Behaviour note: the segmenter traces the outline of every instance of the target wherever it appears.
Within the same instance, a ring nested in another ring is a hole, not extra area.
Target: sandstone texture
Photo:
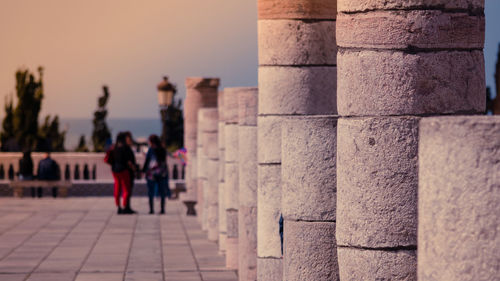
[[[231,238],[227,237],[226,242],[226,266],[227,268],[237,270],[238,268],[238,238]]]
[[[222,90],[218,92],[217,101],[218,114],[219,118],[219,122],[225,122],[224,115],[224,91]]]
[[[282,163],[281,167],[282,181],[282,210],[285,220],[322,220],[331,221],[335,220],[336,208],[336,183],[337,117],[293,117],[283,123],[282,134]],[[307,278],[303,280],[320,280]]]
[[[257,127],[245,126],[240,126],[239,131],[239,170],[238,174],[239,182],[239,204],[246,206],[256,206],[257,202],[257,188],[258,180],[257,173],[258,169],[257,160]]]
[[[216,160],[219,158],[218,137],[218,132],[216,131],[214,132],[204,132],[203,135],[203,149],[205,154],[207,158],[212,160]],[[217,177],[218,179],[218,174]]]
[[[246,88],[246,90],[239,93],[238,98],[238,126],[257,126],[258,102],[258,88]]]
[[[224,128],[225,148],[225,155],[224,155],[226,163],[233,163],[238,161],[238,153],[239,155],[238,148],[238,131],[239,126],[236,124],[226,124]]]
[[[417,264],[417,259],[416,252],[412,250],[386,251],[380,250],[366,250],[360,249],[339,247],[337,250],[338,254],[339,272],[340,280],[356,281],[365,280],[417,281],[417,275],[416,270]]]
[[[259,164],[277,164],[281,163],[281,123],[289,117],[287,116],[258,116],[258,160]]]
[[[407,0],[403,1],[399,0],[338,0],[338,12],[363,12],[373,10],[391,10],[398,9],[407,10],[411,9],[420,10],[418,9],[427,10],[437,9],[448,10],[462,10],[464,9],[481,14],[482,10],[484,7],[484,0],[452,0],[454,1],[446,0]]]
[[[258,224],[257,228],[258,246],[257,252],[259,257],[270,257],[281,258],[281,244],[279,232],[279,223],[281,203],[281,191],[280,182],[281,178],[280,165],[259,165],[258,170],[258,191],[257,210]]]
[[[220,79],[218,78],[214,78],[194,77],[187,77],[185,81],[185,85],[187,89],[191,89],[210,88],[217,89],[220,83]]]
[[[500,275],[500,218],[500,117],[484,116],[458,116],[456,117],[443,117],[423,118],[420,124],[419,163],[419,191],[418,272],[419,280],[497,280]]]
[[[257,276],[257,207],[240,206],[238,212],[238,221],[239,227],[238,231],[239,251],[239,261],[238,272],[239,280],[252,281],[256,280]]]
[[[240,92],[243,92],[248,90],[250,88],[241,87],[242,88],[238,87],[234,88],[225,88],[223,97],[224,101],[223,100],[224,106],[224,121],[228,124],[237,124],[239,116],[238,115],[238,104],[239,96]]]
[[[225,168],[225,181],[224,183],[226,200],[225,203],[226,209],[232,209],[237,210],[239,205],[239,179],[238,172],[239,168],[238,163],[226,163]]]
[[[336,92],[337,78],[337,68],[332,66],[304,67],[267,67],[260,66],[259,71],[259,115],[281,114],[310,115],[331,115],[336,114],[337,102]]]
[[[346,118],[338,120],[338,136],[337,159],[337,244],[344,246],[354,246],[374,248],[408,246],[415,246],[417,242],[417,190],[418,180],[417,176],[418,152],[418,117],[389,117],[377,118]]]
[[[336,60],[337,46],[335,38],[335,27],[336,23],[333,21],[316,21],[312,22],[292,20],[261,20],[258,22],[259,36],[258,40],[259,48],[259,63],[261,66],[266,65],[294,65],[298,66],[309,65],[336,65]]]
[[[273,281],[282,280],[282,276],[283,260],[280,258],[257,258],[257,280],[262,281]]]
[[[485,95],[479,93],[485,93],[484,66],[483,51],[464,52],[460,51],[409,54],[401,52],[388,51],[384,52],[368,51],[344,51],[339,53],[338,94],[338,111],[341,116],[394,115],[446,114],[459,113],[483,113],[485,108]]]
[[[337,253],[335,238],[335,222],[323,222],[285,221],[284,230],[284,257],[283,280],[292,281],[301,281],[305,280],[324,281],[339,280],[338,272]]]
[[[238,210],[231,209],[227,209],[226,211],[227,221],[227,237],[230,238],[237,238],[238,236]]]
[[[259,19],[323,19],[334,20],[337,12],[337,1],[333,0],[289,0],[285,1],[275,0],[258,0],[258,15]]]
[[[460,13],[455,12],[449,13],[438,10],[407,10],[403,11],[376,11],[368,13],[354,14],[339,14],[337,24],[337,43],[343,48],[366,48],[399,49],[415,48],[420,49],[482,49],[484,45],[485,17],[481,16],[470,15],[466,12]]]

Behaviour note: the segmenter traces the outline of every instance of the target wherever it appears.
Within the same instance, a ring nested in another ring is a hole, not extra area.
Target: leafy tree
[[[6,97],[5,106],[5,117],[2,123],[2,132],[0,135],[0,140],[2,144],[2,148],[1,146],[2,151],[8,151],[10,147],[14,142],[15,145],[15,136],[14,132],[15,132],[13,120],[14,118],[14,110],[12,98],[10,98]]]
[[[6,114],[2,124],[2,132],[0,138],[2,142],[2,151],[36,150],[41,151],[64,151],[64,146],[65,132],[59,132],[59,120],[56,115],[52,121],[48,115],[43,126],[39,127],[38,120],[44,95],[43,88],[43,68],[39,66],[38,70],[39,76],[38,81],[35,77],[28,69],[21,69],[16,72],[16,88],[17,104],[14,108],[14,103],[12,98],[6,100],[5,109]]]
[[[105,152],[107,142],[111,139],[111,133],[108,127],[106,122],[107,112],[106,106],[110,96],[108,87],[103,85],[103,96],[98,98],[98,109],[94,112],[93,127],[92,140],[94,147],[94,152]]]
[[[85,135],[81,135],[79,141],[79,143],[76,149],[74,150],[77,152],[89,152],[89,150],[86,143]]]
[[[45,119],[43,125],[40,127],[38,135],[37,147],[36,150],[39,151],[50,151],[61,152],[65,151],[64,146],[66,131],[60,132],[59,129],[59,118],[56,114],[52,120],[49,114]]]
[[[13,113],[13,118],[14,136],[17,143],[22,149],[31,149],[36,145],[38,130],[38,119],[41,108],[41,103],[44,96],[43,89],[43,68],[38,67],[39,78],[37,81],[34,76],[27,70],[18,70],[16,73],[16,87],[18,103]]]

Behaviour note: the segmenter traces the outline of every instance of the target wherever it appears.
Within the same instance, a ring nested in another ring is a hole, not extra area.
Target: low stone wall
[[[110,166],[104,162],[105,153],[87,153],[63,152],[61,153],[52,153],[51,156],[59,165],[61,170],[61,178],[68,180],[75,180],[86,179],[85,173],[88,175],[88,179],[99,180],[113,180],[110,170]],[[13,179],[17,178],[17,173],[19,170],[19,160],[22,156],[22,153],[8,152],[4,152],[0,154],[0,179],[10,179],[9,174],[13,173]],[[180,160],[169,156],[167,160],[169,170],[169,174],[172,179],[176,174],[179,179],[184,178],[183,165]],[[44,153],[32,153],[32,157],[34,166],[34,173],[36,174],[39,162],[43,157]],[[145,160],[145,154],[136,152],[135,157],[141,168]]]
[[[71,188],[68,189],[68,197],[104,196],[113,196],[114,185],[113,181],[81,181],[74,181]],[[133,190],[133,196],[147,196],[147,188],[145,180],[139,180],[135,182]],[[0,181],[0,197],[12,197],[13,195],[12,188],[9,187],[9,181],[3,180],[5,181]],[[183,182],[183,180],[170,180],[170,188],[174,189],[177,182]],[[24,191],[24,197],[31,198],[31,190],[27,187]],[[45,188],[44,191],[43,196],[52,196],[51,191]]]

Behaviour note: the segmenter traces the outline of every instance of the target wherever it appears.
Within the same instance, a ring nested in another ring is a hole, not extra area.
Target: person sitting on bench
[[[37,176],[38,180],[45,181],[56,181],[60,179],[60,174],[59,167],[56,161],[53,160],[50,156],[50,152],[46,152],[43,159],[39,163]],[[53,187],[52,190],[53,197],[57,197],[57,187]],[[37,193],[38,197],[42,197],[42,188],[38,187]],[[32,189],[32,196],[35,197],[34,187]]]

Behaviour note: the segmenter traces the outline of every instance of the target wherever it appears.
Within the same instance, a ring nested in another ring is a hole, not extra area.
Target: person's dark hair
[[[116,144],[124,144],[126,143],[126,139],[127,135],[125,132],[119,132],[116,137]]]
[[[126,131],[122,133],[126,134],[125,135],[125,138],[128,137],[133,140],[133,137],[131,132],[130,131]]]
[[[154,135],[150,135],[149,140],[153,145],[154,146],[153,150],[155,154],[157,161],[161,162],[165,161],[166,157],[166,152],[164,148],[162,147],[160,138],[157,135],[153,134]]]

